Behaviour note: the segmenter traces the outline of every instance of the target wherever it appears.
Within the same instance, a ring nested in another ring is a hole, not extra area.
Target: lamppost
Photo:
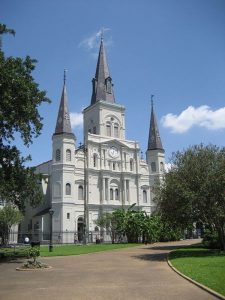
[[[55,211],[51,208],[50,210],[49,208],[50,220],[50,237],[49,248],[49,252],[52,252],[53,250],[52,235],[52,219],[54,212]]]
[[[88,223],[87,216],[88,212],[87,211],[87,164],[88,160],[87,153],[87,149],[85,141],[85,138],[84,141],[83,149],[84,153],[84,213],[83,230],[83,244],[86,245],[87,243],[87,221]]]

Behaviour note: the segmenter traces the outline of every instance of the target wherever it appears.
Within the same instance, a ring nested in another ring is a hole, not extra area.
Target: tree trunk
[[[225,251],[225,241],[224,228],[224,224],[222,224],[224,223],[220,224],[217,228],[218,235],[220,244],[220,249],[223,251]]]
[[[7,246],[9,241],[10,229],[8,226],[4,225],[3,224],[2,233],[2,244],[5,246]]]
[[[112,243],[113,245],[115,242],[115,234],[113,230],[111,235]]]

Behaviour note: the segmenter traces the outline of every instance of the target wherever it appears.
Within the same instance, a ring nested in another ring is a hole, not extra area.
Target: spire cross
[[[64,71],[64,79],[63,77],[64,84],[65,86],[66,80],[66,74],[67,70],[65,68]]]
[[[151,95],[151,104],[153,108],[154,103],[153,99],[154,95]]]

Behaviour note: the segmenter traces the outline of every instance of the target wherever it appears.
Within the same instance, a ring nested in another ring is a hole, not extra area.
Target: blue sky
[[[29,54],[32,58],[36,58],[38,62],[34,75],[35,80],[40,84],[40,88],[46,90],[48,96],[52,101],[51,105],[45,104],[40,107],[44,125],[42,135],[26,150],[18,139],[16,142],[24,155],[31,154],[33,159],[32,166],[51,159],[51,137],[54,132],[63,80],[63,69],[67,69],[67,86],[70,110],[74,124],[74,132],[77,137],[77,145],[82,139],[82,127],[80,123],[80,114],[83,108],[90,104],[91,94],[91,80],[95,73],[96,63],[99,44],[99,32],[101,28],[107,28],[104,39],[106,44],[107,56],[117,102],[126,106],[126,138],[139,141],[143,153],[147,147],[150,111],[150,95],[154,94],[155,107],[161,137],[168,161],[173,151],[184,149],[190,145],[202,142],[206,144],[211,143],[225,147],[225,0],[115,0],[111,1],[91,0],[51,0],[22,0],[18,1],[8,0],[1,0],[0,21],[16,31],[16,37],[5,36],[3,42],[3,50],[9,55],[24,57]]]

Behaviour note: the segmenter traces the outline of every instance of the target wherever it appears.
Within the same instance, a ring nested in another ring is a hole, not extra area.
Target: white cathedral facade
[[[125,117],[125,107],[115,102],[112,82],[107,63],[103,39],[101,41],[95,76],[92,81],[92,95],[90,105],[83,110],[84,138],[84,145],[77,147],[75,134],[71,130],[65,79],[57,118],[55,131],[52,137],[52,159],[37,166],[35,171],[43,175],[41,186],[44,196],[44,202],[36,209],[27,208],[24,221],[21,227],[22,232],[32,232],[36,239],[43,241],[49,239],[49,231],[52,223],[53,240],[60,243],[81,241],[84,237],[91,241],[100,235],[101,229],[96,226],[95,221],[99,215],[105,212],[111,212],[118,208],[127,208],[136,202],[136,209],[146,211],[149,215],[155,208],[153,189],[155,182],[160,180],[164,171],[164,153],[158,129],[154,110],[152,105],[146,162],[140,156],[140,149],[137,141],[126,140]],[[50,208],[53,213],[52,218],[49,213]],[[93,233],[91,238],[89,232]]]

